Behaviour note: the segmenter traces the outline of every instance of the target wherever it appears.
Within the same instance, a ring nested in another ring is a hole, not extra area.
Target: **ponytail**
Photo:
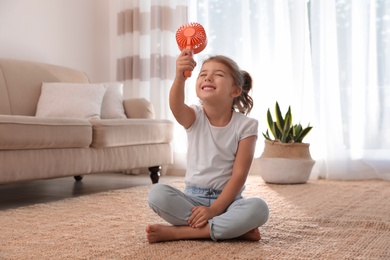
[[[233,108],[246,115],[248,115],[252,109],[253,107],[253,100],[249,93],[252,88],[252,78],[249,73],[243,70],[241,70],[241,75],[242,81],[241,79],[242,85],[241,83],[242,90],[241,95],[235,98],[233,105]]]

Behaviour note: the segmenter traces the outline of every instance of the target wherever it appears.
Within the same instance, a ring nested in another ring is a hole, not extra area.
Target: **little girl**
[[[169,96],[170,107],[177,122],[185,128],[188,136],[187,168],[185,178],[185,190],[181,191],[173,187],[162,184],[155,184],[150,191],[148,201],[150,208],[171,225],[154,224],[146,226],[146,233],[149,243],[188,239],[210,239],[217,241],[236,238],[257,241],[261,239],[258,228],[267,221],[269,213],[268,205],[261,198],[243,198],[242,194],[254,154],[258,131],[258,121],[245,115],[252,109],[253,103],[248,93],[253,85],[249,73],[240,70],[237,64],[229,58],[224,56],[213,56],[204,61],[196,83],[196,93],[202,104],[189,106],[184,103],[185,70],[192,71],[196,65],[189,50],[183,50],[176,61],[176,74]]]

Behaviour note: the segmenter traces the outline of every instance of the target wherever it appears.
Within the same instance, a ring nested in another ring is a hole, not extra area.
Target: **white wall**
[[[112,28],[112,22],[110,23],[109,11],[110,5],[108,0],[0,0],[0,58],[12,58],[42,62],[60,65],[78,69],[87,73],[92,82],[113,81],[115,74],[110,69],[110,28]]]

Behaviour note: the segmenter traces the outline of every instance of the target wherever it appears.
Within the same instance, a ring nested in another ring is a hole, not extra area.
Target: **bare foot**
[[[257,241],[261,240],[261,236],[259,231],[258,228],[256,228],[246,233],[239,237],[241,239],[253,241]]]
[[[160,224],[152,224],[154,225],[149,225],[145,228],[147,240],[151,243],[153,243],[165,241],[169,241],[185,239],[191,239],[210,238],[209,229],[208,224],[200,228],[194,228],[187,226],[171,226]]]
[[[177,240],[174,230],[175,226],[170,226],[159,224],[154,224],[152,225],[148,225],[145,230],[146,232],[146,236],[149,243],[153,243],[172,240]]]

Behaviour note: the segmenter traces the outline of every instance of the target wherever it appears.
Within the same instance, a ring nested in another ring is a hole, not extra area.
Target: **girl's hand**
[[[192,209],[192,214],[189,219],[188,222],[189,226],[193,227],[194,228],[198,228],[202,227],[207,224],[209,219],[210,219],[215,216],[214,215],[210,207],[201,206],[197,206]]]
[[[194,67],[195,69],[196,64],[195,60],[193,58],[192,51],[187,49],[184,49],[179,56],[176,61],[176,77],[185,78],[184,76],[184,72],[188,70],[189,71],[193,71]]]

